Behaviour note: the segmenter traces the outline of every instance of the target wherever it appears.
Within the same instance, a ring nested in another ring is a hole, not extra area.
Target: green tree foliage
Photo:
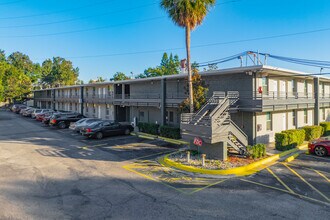
[[[107,80],[101,77],[97,77],[97,79],[93,80],[94,79],[89,80],[89,83],[93,83],[104,82]]]
[[[122,72],[116,72],[113,77],[112,80],[113,81],[118,81],[131,79]]]
[[[171,53],[169,57],[167,53],[164,53],[162,57],[160,65],[154,68],[150,67],[144,71],[145,72],[141,74],[136,77],[137,78],[143,78],[159,76],[167,75],[171,75],[178,74],[180,70],[180,64],[179,57],[176,55],[173,56]]]
[[[26,55],[20,52],[14,52],[7,57],[4,51],[0,49],[0,101],[10,100],[21,100],[25,98],[30,94],[32,89],[37,89],[62,85],[74,85],[77,81],[79,69],[78,68],[74,68],[71,62],[59,57],[45,60],[42,65],[32,62],[28,55]]]
[[[160,6],[167,12],[169,16],[175,24],[181,27],[185,28],[186,48],[187,59],[188,73],[189,99],[189,109],[192,113],[194,109],[193,100],[193,94],[192,75],[192,71],[190,63],[190,37],[191,31],[201,24],[208,12],[210,8],[215,5],[216,0],[196,0],[192,1],[188,0],[161,0]]]
[[[192,80],[193,90],[193,97],[194,111],[198,111],[206,102],[207,101],[206,98],[208,90],[208,89],[205,83],[202,79],[200,75],[199,73],[198,75],[198,69],[194,67],[192,70],[193,72]],[[190,112],[190,103],[189,98],[186,98],[180,105],[180,110],[181,112],[186,113]],[[188,90],[186,92],[188,95]]]
[[[44,88],[45,87],[56,87],[69,85],[73,85],[77,82],[79,73],[79,69],[78,68],[74,68],[72,62],[60,57],[54,57],[52,60],[48,59],[43,62],[41,68],[42,72],[41,77],[41,82]]]

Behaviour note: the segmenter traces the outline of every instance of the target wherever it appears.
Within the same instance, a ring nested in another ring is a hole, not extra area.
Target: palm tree
[[[175,24],[181,27],[185,28],[186,46],[188,72],[189,97],[189,101],[190,111],[192,114],[194,110],[193,103],[193,95],[192,78],[192,74],[190,56],[190,34],[192,30],[202,23],[203,19],[204,19],[208,12],[210,7],[214,5],[216,0],[161,0],[161,7],[167,12],[169,16]]]

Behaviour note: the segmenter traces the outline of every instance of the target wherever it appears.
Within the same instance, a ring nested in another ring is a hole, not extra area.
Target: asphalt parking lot
[[[161,219],[295,219],[328,219],[330,203],[330,181],[329,157],[318,158],[313,155],[301,155],[295,160],[289,163],[278,163],[253,175],[244,177],[228,177],[213,178],[186,174],[160,165],[155,160],[160,155],[178,150],[177,146],[158,141],[143,139],[132,136],[122,136],[106,138],[101,140],[87,139],[66,129],[62,130],[42,126],[39,122],[8,112],[0,111],[0,205],[0,219]]]

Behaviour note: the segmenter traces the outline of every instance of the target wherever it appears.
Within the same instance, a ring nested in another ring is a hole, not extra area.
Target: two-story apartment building
[[[264,65],[232,68],[202,72],[200,74],[208,87],[208,98],[216,91],[237,91],[239,95],[236,109],[230,111],[231,119],[249,136],[249,143],[266,143],[274,140],[275,133],[283,130],[316,124],[329,119],[330,101],[330,79],[312,76],[301,72]],[[58,110],[77,111],[89,117],[94,117],[110,119],[120,121],[132,122],[136,117],[137,121],[180,126],[180,114],[179,105],[186,98],[187,74],[179,74],[166,76],[110,82],[106,82],[40,90],[34,91],[35,106],[42,108],[53,108]]]

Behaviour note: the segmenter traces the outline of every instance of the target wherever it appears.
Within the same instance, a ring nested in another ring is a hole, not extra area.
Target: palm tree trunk
[[[192,78],[192,74],[190,58],[190,29],[189,25],[187,25],[185,31],[186,29],[186,45],[187,61],[188,73],[188,77],[189,95],[189,105],[190,113],[193,113],[194,109],[193,104],[193,95]]]

